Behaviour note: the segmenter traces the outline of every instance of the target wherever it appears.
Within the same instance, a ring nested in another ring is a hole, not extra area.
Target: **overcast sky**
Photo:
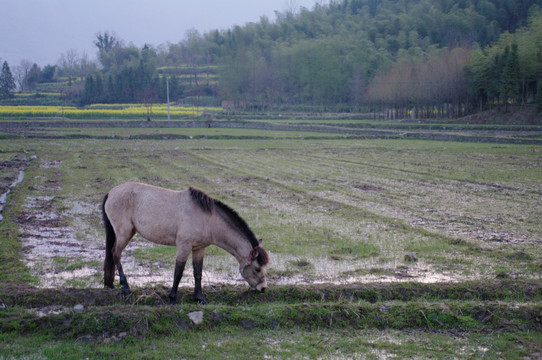
[[[113,31],[125,42],[141,47],[146,43],[157,46],[161,44],[176,43],[184,39],[188,29],[195,29],[203,33],[216,29],[227,29],[235,25],[243,25],[249,22],[258,22],[263,14],[271,20],[275,21],[275,11],[297,10],[301,7],[312,9],[315,2],[322,3],[320,0],[136,0],[0,0],[0,60],[7,61],[11,68],[18,66],[23,58],[41,65],[56,64],[61,54],[74,48],[81,56],[84,52],[92,59],[96,58],[96,49],[93,43],[98,32]]]

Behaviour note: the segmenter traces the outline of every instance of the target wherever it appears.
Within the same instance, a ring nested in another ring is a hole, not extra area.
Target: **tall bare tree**
[[[20,91],[24,91],[28,90],[28,87],[26,81],[29,72],[32,67],[33,63],[30,60],[26,59],[22,59],[18,67],[17,65],[14,70],[15,78],[16,81],[19,87]]]

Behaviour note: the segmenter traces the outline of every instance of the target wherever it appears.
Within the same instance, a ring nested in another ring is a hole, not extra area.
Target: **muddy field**
[[[269,293],[264,298],[248,293],[234,258],[218,248],[209,248],[205,257],[203,287],[210,300],[228,307],[239,303],[254,304],[249,313],[268,301],[278,315],[263,316],[265,320],[240,323],[240,328],[286,328],[296,318],[283,312],[285,303],[308,315],[303,321],[329,321],[329,303],[347,301],[338,310],[359,319],[359,311],[350,309],[352,305],[370,301],[377,307],[364,310],[378,324],[378,314],[414,306],[417,314],[438,328],[449,329],[444,319],[446,308],[438,307],[436,323],[428,317],[435,308],[422,302],[435,297],[452,309],[456,323],[464,316],[487,328],[491,313],[508,312],[512,292],[522,293],[516,307],[527,319],[523,329],[539,331],[542,314],[536,304],[541,298],[542,244],[542,155],[536,145],[422,140],[345,138],[342,134],[263,131],[257,136],[243,129],[186,129],[169,137],[160,129],[123,129],[121,138],[114,136],[117,129],[84,129],[65,129],[33,130],[30,138],[14,136],[0,144],[0,188],[2,216],[17,229],[16,241],[20,244],[20,258],[31,276],[28,284],[10,281],[3,288],[3,303],[43,310],[46,318],[57,315],[65,319],[79,302],[85,307],[114,314],[100,306],[115,306],[121,301],[137,306],[161,306],[172,279],[175,248],[155,246],[136,235],[123,254],[124,269],[135,295],[123,300],[119,290],[102,290],[102,267],[105,240],[100,215],[101,199],[110,188],[125,181],[140,181],[174,189],[196,186],[234,208],[245,218],[270,254]],[[188,295],[193,283],[191,266],[186,269],[181,286]],[[489,327],[512,331],[505,315]],[[128,318],[126,325],[119,325],[116,337],[133,329]],[[89,335],[92,343],[102,343],[99,330]],[[472,326],[467,322],[449,326],[454,331]],[[413,285],[416,293],[397,302],[401,294],[410,293]],[[355,322],[354,327],[375,326],[370,322]],[[383,328],[401,329],[400,320]],[[503,289],[502,295],[489,295],[495,287]],[[224,321],[228,325],[235,311],[230,310]],[[485,298],[484,303],[475,305],[468,302]],[[537,353],[537,346],[528,345],[529,352]],[[323,312],[322,317],[312,315],[316,309]],[[208,319],[217,315],[205,310]],[[505,302],[503,309],[492,302]],[[425,296],[418,287],[427,286]],[[440,295],[446,287],[451,295]],[[185,295],[186,306],[193,306]],[[32,319],[26,326],[37,326]]]
[[[141,181],[178,189],[193,185],[204,189],[237,209],[249,222],[271,252],[271,281],[276,284],[416,281],[421,282],[458,281],[499,277],[537,278],[540,274],[540,249],[541,231],[538,220],[541,216],[540,156],[521,146],[498,147],[486,145],[466,146],[451,145],[451,151],[443,144],[437,149],[424,149],[428,143],[389,142],[386,149],[381,142],[304,142],[293,147],[285,142],[272,143],[249,141],[241,148],[222,142],[131,141],[127,143],[84,140],[53,143],[36,141],[40,148],[15,155],[7,167],[11,175],[3,177],[7,185],[23,180],[13,188],[20,212],[14,220],[19,228],[24,260],[43,287],[71,285],[93,287],[101,285],[100,263],[103,258],[104,242],[99,209],[101,198],[112,186],[127,180]],[[136,287],[170,283],[174,249],[161,249],[136,236],[127,249],[124,259],[130,280]],[[208,253],[204,277],[205,284],[223,283],[242,284],[235,261],[219,249]],[[414,252],[418,261],[408,262],[404,257]],[[48,146],[54,153],[46,154]]]

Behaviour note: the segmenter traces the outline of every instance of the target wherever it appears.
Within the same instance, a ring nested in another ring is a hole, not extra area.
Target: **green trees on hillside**
[[[174,91],[173,99],[183,96],[207,96],[223,99],[245,108],[264,109],[283,106],[313,106],[318,108],[368,110],[399,117],[460,116],[468,112],[492,107],[507,109],[510,104],[525,104],[540,99],[542,71],[542,0],[337,0],[325,5],[316,4],[312,9],[301,8],[299,12],[278,13],[275,23],[263,16],[258,22],[202,34],[192,30],[182,42],[162,46],[157,49],[149,46],[139,49],[131,45],[127,46],[113,33],[99,33],[96,42],[102,71],[87,77],[81,102],[142,102],[165,101],[166,76],[170,77],[170,93]],[[202,69],[206,69],[206,83],[202,84]]]
[[[469,86],[469,92],[481,108],[488,107],[502,107],[507,108],[509,104],[521,104],[534,102],[540,94],[538,85],[542,79],[542,12],[538,10],[532,13],[527,26],[523,27],[513,34],[506,32],[494,43],[484,48],[476,47],[471,51],[466,72],[470,79]]]
[[[167,95],[165,76],[160,78],[157,67],[157,53],[151,46],[146,45],[140,50],[133,46],[125,48],[118,41],[113,39],[106,32],[105,35],[98,34],[96,44],[99,50],[100,60],[103,70],[87,76],[85,82],[80,104],[84,105],[94,103],[140,103],[149,104],[166,101]],[[182,91],[175,76],[172,76],[170,91],[170,98],[175,99]]]
[[[527,14],[532,5],[541,1],[523,1],[519,4],[507,0],[435,1],[394,0],[384,1],[351,0],[331,2],[328,6],[316,5],[312,10],[302,9],[296,16],[290,13],[280,14],[274,25],[264,18],[259,22],[221,32],[216,31],[201,37],[197,50],[204,54],[199,56],[221,66],[219,83],[220,95],[241,104],[255,104],[262,106],[289,104],[359,107],[370,105],[374,108],[392,110],[393,116],[405,116],[414,111],[416,116],[457,116],[476,109],[516,102],[517,93],[527,93],[528,83],[519,85],[518,79],[523,76],[522,65],[530,66],[522,59],[522,52],[528,51],[519,42],[517,48],[509,44],[508,54],[501,54],[493,69],[490,64],[495,61],[484,54],[494,41],[502,41],[500,35],[503,30],[514,30],[527,23]],[[470,51],[473,47],[481,51],[482,55],[472,52],[484,64],[473,64]],[[504,57],[510,61],[499,64]],[[532,9],[535,20],[537,11]]]

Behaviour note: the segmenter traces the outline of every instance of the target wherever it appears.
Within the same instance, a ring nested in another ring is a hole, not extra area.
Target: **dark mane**
[[[212,213],[214,205],[214,200],[209,196],[202,191],[198,189],[191,187],[189,189],[190,194],[192,198],[204,212]]]
[[[212,198],[200,190],[192,187],[189,188],[191,197],[202,210],[209,213],[216,211],[217,213],[226,223],[246,237],[250,242],[253,248],[259,247],[259,242],[253,232],[245,221],[238,213],[227,205],[218,200]]]
[[[227,205],[215,199],[214,203],[218,211],[217,212],[228,224],[246,236],[246,237],[250,242],[253,248],[257,247],[259,246],[259,242],[250,228],[246,222],[241,217],[238,213]]]

